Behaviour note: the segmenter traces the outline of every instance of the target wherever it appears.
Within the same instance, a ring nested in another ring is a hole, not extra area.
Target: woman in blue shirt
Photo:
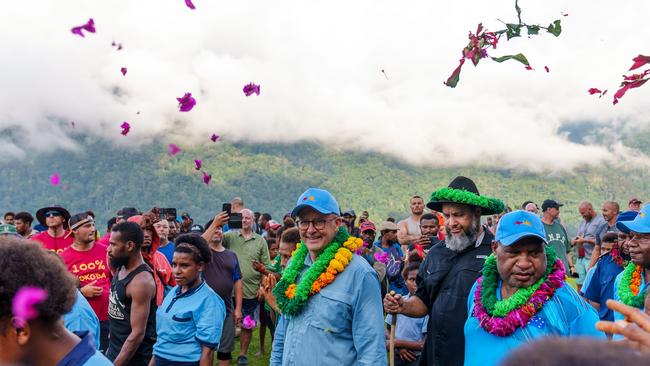
[[[164,299],[156,314],[156,320],[157,340],[154,346],[153,357],[150,366],[205,366],[212,365],[214,350],[218,348],[224,320],[226,313],[224,302],[203,280],[202,275],[205,265],[211,258],[211,253],[207,243],[201,236],[190,234],[184,234],[176,238],[172,264],[173,274],[177,284]]]

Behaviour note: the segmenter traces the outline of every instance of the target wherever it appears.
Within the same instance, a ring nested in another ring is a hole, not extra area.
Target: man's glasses
[[[303,230],[305,230],[309,228],[310,224],[317,230],[322,230],[325,226],[326,223],[333,220],[336,220],[336,218],[332,218],[328,219],[324,219],[306,220],[298,220],[298,227]]]
[[[47,211],[44,216],[47,217],[58,217],[63,215],[60,212],[56,211]]]

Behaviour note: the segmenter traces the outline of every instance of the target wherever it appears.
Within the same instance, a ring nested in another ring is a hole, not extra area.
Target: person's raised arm
[[[151,301],[155,298],[156,292],[156,285],[152,276],[147,272],[141,272],[133,278],[127,287],[126,295],[132,298],[130,318],[131,332],[124,343],[117,357],[115,358],[114,365],[119,366],[127,365],[144,339]]]
[[[228,220],[228,216],[226,212],[221,212],[214,216],[211,224],[205,231],[201,236],[210,244],[212,237],[217,229],[223,227]]]

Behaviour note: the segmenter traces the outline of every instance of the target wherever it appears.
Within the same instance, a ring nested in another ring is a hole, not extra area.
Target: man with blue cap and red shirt
[[[377,275],[368,262],[354,252],[362,246],[362,240],[350,236],[343,223],[337,201],[330,193],[322,189],[310,188],[300,196],[292,213],[297,220],[301,241],[273,291],[282,314],[277,325],[270,362],[271,366],[320,364],[343,365],[385,365],[387,359],[384,334],[381,295]]]
[[[603,334],[596,330],[595,325],[599,319],[594,309],[564,282],[565,270],[562,261],[558,259],[552,248],[548,247],[543,223],[537,215],[520,210],[503,215],[499,222],[492,248],[492,254],[486,259],[482,274],[472,288],[467,304],[469,314],[464,328],[465,338],[465,365],[497,365],[514,348],[545,336],[589,336],[604,338]]]
[[[625,268],[616,278],[614,285],[614,300],[619,301],[629,306],[639,309],[644,309],[644,303],[650,278],[650,204],[644,206],[634,219],[627,221],[619,221],[616,225],[619,230],[630,233],[630,238],[626,243],[632,261]],[[618,312],[614,312],[614,320],[623,320],[624,316]],[[614,339],[620,339],[615,334]]]

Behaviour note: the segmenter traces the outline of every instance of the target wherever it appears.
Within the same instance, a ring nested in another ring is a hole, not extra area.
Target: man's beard
[[[128,264],[129,259],[128,255],[124,257],[109,257],[109,261],[112,268],[118,269]]]
[[[445,244],[447,248],[455,252],[461,252],[466,249],[475,244],[478,235],[479,227],[479,220],[474,219],[473,217],[471,226],[462,233],[462,234],[455,236],[447,229],[446,232]]]

